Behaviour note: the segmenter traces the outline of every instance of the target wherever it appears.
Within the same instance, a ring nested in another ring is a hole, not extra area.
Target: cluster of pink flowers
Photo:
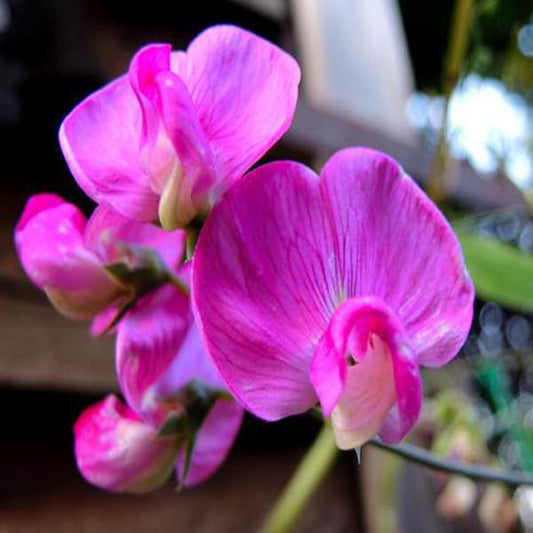
[[[463,343],[471,324],[474,293],[457,240],[443,216],[393,160],[373,150],[352,148],[338,152],[326,164],[320,176],[301,164],[288,161],[266,164],[246,173],[288,129],[295,110],[300,72],[294,58],[244,29],[218,25],[201,33],[185,51],[172,52],[168,45],[148,45],[135,54],[127,73],[84,100],[64,120],[59,135],[64,156],[78,184],[98,205],[89,220],[74,206],[50,193],[30,198],[15,231],[16,246],[27,274],[61,313],[73,318],[92,319],[92,334],[116,333],[116,370],[123,401],[112,395],[83,412],[75,426],[75,451],[79,469],[89,482],[108,490],[139,492],[155,488],[175,470],[181,484],[188,486],[204,481],[224,461],[239,429],[244,409],[268,421],[308,411],[318,404],[331,424],[340,449],[356,448],[377,434],[388,443],[402,439],[419,418],[422,396],[419,366],[439,367],[454,357]],[[189,225],[205,220],[191,261],[185,261],[185,241]]]

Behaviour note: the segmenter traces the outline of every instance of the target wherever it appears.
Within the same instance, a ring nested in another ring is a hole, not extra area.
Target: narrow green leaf
[[[533,256],[522,252],[517,248],[494,239],[480,236],[461,228],[456,227],[455,231],[461,243],[467,267],[475,285],[477,294],[485,300],[496,302],[506,307],[527,312],[533,312]]]

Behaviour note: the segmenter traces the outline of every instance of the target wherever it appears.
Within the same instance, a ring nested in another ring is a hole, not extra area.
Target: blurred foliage
[[[483,459],[483,455],[480,451],[483,447],[483,435],[478,414],[469,401],[463,394],[454,389],[445,389],[436,396],[433,403],[433,421],[436,432],[435,438],[432,444],[432,450],[439,455],[467,462],[475,462]]]
[[[497,359],[483,358],[478,361],[476,376],[485,393],[493,411],[498,419],[504,421],[505,425],[501,428],[503,436],[507,434],[515,446],[518,454],[518,463],[521,469],[533,472],[533,432],[527,430],[514,404],[514,399],[509,387],[507,376]]]
[[[467,70],[474,71],[486,76],[502,78],[510,55],[518,51],[516,38],[519,28],[527,23],[533,9],[531,2],[520,0],[477,0],[476,5],[476,13],[473,19],[471,50]]]
[[[462,246],[466,264],[475,285],[476,291],[478,296],[488,301],[493,301],[510,308],[533,313],[533,256],[525,253],[511,245],[501,242],[494,238],[489,238],[480,236],[463,228],[456,227],[455,230]]]
[[[530,60],[521,55],[517,47],[516,38],[519,28],[528,22],[533,10],[532,2],[524,0],[476,0],[471,32],[471,41],[465,70],[501,79],[513,90],[531,93],[533,70]],[[432,3],[421,0],[399,0],[409,48],[418,88],[431,92],[438,92],[442,79],[442,68],[453,7],[453,3],[448,0],[436,0]]]
[[[502,80],[510,90],[523,94],[530,105],[533,104],[533,60],[523,55],[516,45],[510,47],[507,55],[502,67],[501,78]],[[516,30],[514,33],[514,40],[516,43]]]

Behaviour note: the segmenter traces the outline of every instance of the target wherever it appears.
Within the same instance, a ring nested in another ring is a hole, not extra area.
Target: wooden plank
[[[2,213],[0,221],[0,384],[9,386],[72,390],[97,393],[103,393],[118,389],[114,373],[114,339],[110,337],[94,339],[90,337],[88,329],[90,323],[73,321],[59,315],[52,307],[42,292],[31,284],[20,265],[13,243],[13,229],[27,199],[13,191],[3,196],[0,202]]]
[[[247,450],[237,445],[227,461],[213,478],[196,488],[176,494],[171,481],[159,490],[142,496],[110,495],[89,486],[75,470],[74,461],[70,450],[30,445],[14,449],[0,448],[4,465],[0,479],[0,531],[15,533],[37,531],[41,533],[102,532],[175,532],[232,533],[257,531],[265,516],[294,470],[304,450]],[[357,533],[361,531],[357,526],[357,514],[362,511],[353,504],[355,481],[349,455],[345,454],[310,501],[294,531],[339,533],[349,531]]]
[[[88,323],[71,321],[57,314],[40,293],[27,284],[18,285],[15,281],[8,287],[5,280],[0,285],[0,384],[24,387],[40,387],[101,392],[115,390],[117,386],[114,374],[114,340],[110,337],[94,339],[89,336]]]

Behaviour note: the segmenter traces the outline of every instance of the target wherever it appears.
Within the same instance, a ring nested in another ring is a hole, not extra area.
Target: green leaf
[[[494,239],[479,236],[462,228],[455,227],[455,230],[462,246],[466,264],[474,283],[477,294],[485,300],[496,302],[506,307],[522,311],[533,312],[533,256],[522,252],[517,248]]]

